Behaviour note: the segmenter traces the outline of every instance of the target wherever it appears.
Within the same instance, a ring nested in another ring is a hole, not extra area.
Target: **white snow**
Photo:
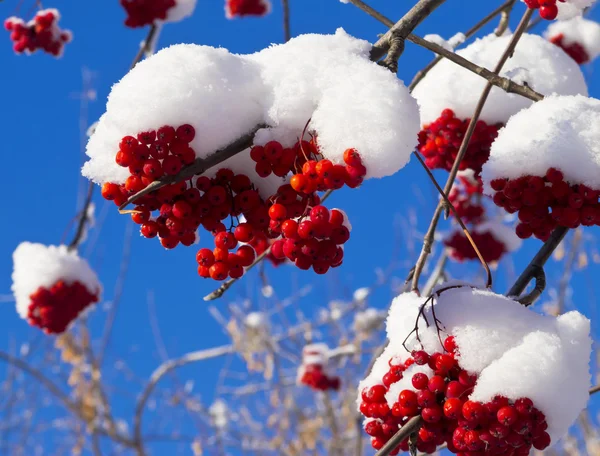
[[[594,189],[600,189],[600,100],[579,96],[550,96],[512,117],[493,143],[489,160],[484,164],[482,175],[486,193],[491,194],[490,181],[496,178],[515,178],[525,175],[543,176],[551,166],[562,171],[566,180],[572,184],[584,184]]]
[[[369,296],[370,292],[370,288],[366,287],[363,287],[356,289],[353,294],[353,300],[356,301],[364,301]]]
[[[229,409],[226,403],[221,399],[216,399],[211,405],[208,410],[210,416],[213,424],[217,429],[222,430],[226,428],[228,424]]]
[[[505,63],[501,76],[511,75],[518,68],[525,68],[527,73],[519,70],[520,79],[526,74],[528,85],[538,92],[547,95],[554,93],[565,95],[587,94],[587,87],[582,73],[579,67],[572,59],[556,46],[536,35],[524,34],[519,42],[512,58]],[[449,108],[453,110],[458,118],[464,119],[472,117],[475,107],[486,84],[486,80],[475,74],[447,60],[443,60],[434,67],[412,92],[421,107],[421,121],[423,125],[430,123],[439,117],[444,109]],[[493,87],[480,118],[489,124],[504,123],[514,114],[529,105],[533,102],[517,94],[509,94],[497,87]],[[459,55],[492,71],[511,40],[512,34],[499,37],[493,34],[476,41],[463,49],[456,51]]]
[[[569,20],[552,22],[543,35],[548,39],[563,34],[563,43],[566,45],[577,43],[583,47],[591,60],[593,60],[600,55],[600,23],[586,19],[580,16],[578,16]]]
[[[556,318],[537,314],[513,300],[486,290],[475,289],[468,286],[441,291],[435,303],[436,315],[443,325],[442,338],[449,334],[454,336],[459,349],[458,361],[462,368],[480,376],[470,399],[485,402],[500,394],[513,400],[528,396],[546,416],[553,443],[565,434],[587,403],[590,383],[589,363],[591,352],[590,321],[577,312],[570,312]],[[401,344],[414,328],[419,309],[427,299],[412,293],[403,293],[393,301],[387,323],[387,330],[390,343],[383,354],[376,362],[372,372],[359,386],[359,394],[364,386],[381,383],[381,379],[388,369],[388,360],[396,354],[402,362],[409,355]],[[430,353],[441,350],[430,304],[424,312],[432,326],[427,327],[423,319],[419,319],[419,336],[424,349]],[[391,408],[402,388],[412,388],[410,381],[412,370],[430,368],[410,366],[399,384],[393,385],[386,397]],[[413,333],[407,344],[409,349],[421,348]]]
[[[462,33],[458,33],[446,40],[439,35],[435,34],[429,34],[424,36],[424,40],[431,42],[440,46],[447,50],[452,51],[466,40],[466,36]]]
[[[355,315],[352,327],[355,333],[359,333],[368,334],[377,329],[386,318],[386,311],[373,308],[368,308],[363,311],[358,311]]]
[[[196,6],[197,0],[176,0],[175,6],[171,8],[167,11],[167,16],[164,22],[177,22],[182,20],[192,15],[194,11]]]
[[[263,329],[268,327],[268,320],[266,316],[263,312],[252,312],[246,315],[245,322],[246,326],[255,329]]]
[[[15,297],[17,311],[22,318],[27,318],[30,301],[29,297],[41,287],[49,288],[61,279],[67,284],[71,284],[76,281],[80,282],[93,294],[99,295],[101,291],[101,285],[95,273],[85,259],[79,257],[76,251],[69,251],[65,245],[51,246],[36,243],[24,242],[18,246],[13,255],[12,291]]]
[[[556,4],[558,7],[559,12],[557,18],[559,20],[564,20],[569,19],[581,14],[584,9],[594,4],[596,0],[568,0],[565,2],[557,1]]]
[[[176,45],[162,50],[135,66],[121,81],[114,85],[107,102],[107,110],[89,141],[86,152],[91,159],[83,167],[82,174],[97,183],[111,182],[124,183],[129,171],[116,165],[114,158],[122,137],[166,125],[193,124],[197,134],[191,145],[200,159],[205,157],[251,131],[262,123],[271,127],[259,131],[255,138],[255,144],[263,144],[272,139],[280,140],[286,146],[291,146],[301,134],[307,121],[311,119],[309,130],[318,132],[318,139],[322,154],[333,162],[342,163],[344,149],[353,147],[358,150],[367,169],[367,177],[381,177],[393,174],[407,163],[416,144],[420,124],[417,104],[397,77],[369,60],[370,43],[351,37],[340,29],[333,35],[302,35],[285,44],[272,46],[252,55],[234,55],[223,49],[194,45]],[[255,183],[258,179],[249,163],[248,151],[229,159],[227,166],[243,169]]]

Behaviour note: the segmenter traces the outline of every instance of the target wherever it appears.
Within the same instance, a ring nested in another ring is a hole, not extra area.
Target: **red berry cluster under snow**
[[[40,49],[54,56],[58,56],[62,55],[64,45],[72,40],[72,35],[70,31],[62,30],[58,24],[60,17],[58,10],[54,9],[47,9],[38,11],[33,19],[26,23],[21,19],[16,17],[11,17],[5,20],[4,24],[6,29],[11,32],[10,37],[13,42],[13,48],[15,52],[19,54],[24,53],[30,54]]]
[[[563,3],[567,0],[524,0],[527,6],[532,9],[539,9],[539,13],[541,17],[547,20],[552,20],[556,19],[559,10],[558,9],[557,2],[561,2]]]
[[[586,63],[590,61],[590,57],[587,52],[584,46],[577,42],[571,42],[567,43],[563,34],[562,33],[551,37],[549,41],[563,49],[574,61],[581,65]]]
[[[312,269],[319,274],[325,273],[329,268],[341,265],[343,258],[343,244],[351,237],[345,214],[339,210],[329,210],[321,204],[317,191],[341,188],[345,184],[353,188],[361,183],[366,170],[358,153],[353,149],[348,149],[344,155],[345,165],[336,165],[320,156],[316,139],[309,141],[298,141],[293,148],[283,148],[280,143],[272,141],[263,146],[254,146],[250,153],[259,176],[266,177],[272,172],[282,177],[294,172],[289,184],[282,184],[275,193],[264,201],[248,177],[225,168],[219,170],[213,179],[201,175],[184,182],[170,184],[137,199],[132,218],[135,223],[141,224],[141,233],[146,238],[158,237],[165,248],[172,249],[180,243],[187,246],[196,242],[196,231],[200,225],[215,236],[215,249],[202,248],[197,255],[199,276],[219,280],[242,277],[245,268],[251,265],[257,255],[265,251],[265,240],[272,240],[271,253],[275,260],[289,259],[300,269]],[[195,161],[195,153],[189,144],[195,138],[195,130],[190,124],[177,127],[164,126],[157,130],[139,133],[137,137],[127,136],[122,139],[115,160],[118,165],[129,169],[130,175],[122,185],[107,182],[102,188],[103,197],[119,205],[157,179],[165,175],[176,175],[183,167]],[[240,223],[239,218],[242,214],[246,221]],[[245,243],[234,252],[239,242]]]
[[[389,359],[389,369],[378,384],[362,389],[360,411],[367,419],[363,428],[372,437],[371,445],[378,450],[404,425],[414,416],[421,416],[423,423],[418,432],[417,450],[427,453],[433,453],[439,445],[446,443],[449,451],[456,454],[478,456],[488,455],[527,456],[532,447],[543,451],[551,442],[544,414],[536,408],[530,398],[521,398],[513,402],[499,395],[487,403],[471,401],[469,397],[477,381],[477,376],[469,373],[461,368],[456,358],[459,350],[452,335],[445,339],[443,344],[445,352],[428,353],[424,350],[414,351],[404,363],[398,363],[395,358]],[[411,375],[411,382],[414,389],[405,389],[390,401],[387,396],[391,386],[403,379],[406,370],[412,365],[427,366],[434,372],[430,376],[420,371]],[[390,453],[395,454],[409,449],[408,437]]]
[[[40,287],[37,291],[30,295],[30,302],[28,310],[27,320],[29,324],[43,329],[48,334],[58,334],[64,332],[70,323],[83,311],[91,305],[97,302],[99,298],[97,294],[90,293],[86,287],[79,280],[67,285],[64,280],[60,280],[52,286],[48,288]]]
[[[226,17],[230,18],[248,16],[263,16],[270,12],[271,6],[269,0],[225,0]]]
[[[600,225],[600,204],[598,200],[600,191],[592,189],[584,185],[572,185],[565,181],[562,172],[551,167],[544,177],[528,175],[514,179],[494,179],[489,183],[495,192],[493,199],[494,203],[510,213],[518,212],[519,223],[516,228],[516,233],[520,238],[525,239],[533,235],[543,241],[547,240],[553,230],[558,226],[576,228],[580,225],[588,226]]]
[[[470,119],[459,120],[451,109],[445,109],[439,118],[424,127],[419,133],[419,141],[418,150],[425,158],[426,165],[431,169],[442,169],[451,170],[466,131],[469,125]],[[483,165],[489,157],[491,145],[503,124],[489,125],[483,121],[479,120],[460,165],[460,170],[471,169],[478,175]]]
[[[486,216],[486,210],[482,200],[487,197],[482,194],[483,186],[480,178],[473,178],[469,176],[459,176],[460,185],[455,185],[450,193],[448,198],[463,222],[468,226],[472,239],[477,246],[486,262],[497,262],[509,249],[505,242],[506,240],[499,236],[498,230],[503,228],[501,224],[489,222]],[[443,241],[451,258],[457,261],[474,260],[478,258],[473,246],[462,230],[457,228],[448,235]]]
[[[120,3],[127,13],[127,17],[125,21],[125,25],[132,28],[141,27],[152,24],[158,20],[165,20],[167,16],[168,10],[176,6],[176,0],[120,0]]]
[[[320,391],[333,390],[337,391],[340,387],[340,377],[330,375],[327,371],[328,348],[322,344],[312,344],[304,347],[302,358],[302,363],[298,372],[298,383],[307,386],[312,389]]]

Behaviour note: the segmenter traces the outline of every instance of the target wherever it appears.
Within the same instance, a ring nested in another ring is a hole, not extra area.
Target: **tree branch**
[[[406,424],[402,426],[396,434],[374,455],[377,456],[388,456],[401,442],[407,438],[412,434],[418,431],[421,426],[423,422],[421,416],[419,415],[410,419]]]
[[[88,186],[88,190],[85,202],[83,207],[80,213],[81,214],[79,220],[74,238],[68,246],[68,250],[72,251],[78,248],[79,244],[82,240],[85,230],[85,226],[89,218],[88,213],[89,208],[91,203],[95,185],[94,183],[90,181]]]
[[[372,61],[379,61],[387,52],[388,54],[383,64],[388,67],[390,65],[395,66],[397,72],[397,61],[401,54],[404,48],[404,41],[413,30],[438,7],[446,0],[419,0],[416,4],[373,45],[370,56]]]
[[[284,41],[286,42],[290,40],[291,39],[290,22],[290,15],[289,0],[282,0],[283,18]]]
[[[491,82],[488,82],[479,100],[464,137],[449,175],[443,192],[448,195],[453,185],[460,166],[460,163],[465,154],[481,113],[493,86]],[[424,239],[423,246],[418,260],[415,266],[415,272],[413,277],[412,286],[412,290],[418,290],[418,282],[428,256],[431,252],[431,247],[433,243],[438,222],[446,202],[440,199],[429,227]],[[530,20],[533,10],[528,8],[524,14],[509,44],[501,57],[494,70],[494,74],[498,74],[502,69],[507,60],[511,57]]]

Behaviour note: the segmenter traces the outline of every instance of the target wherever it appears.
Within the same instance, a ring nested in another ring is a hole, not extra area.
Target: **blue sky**
[[[59,243],[76,212],[83,181],[78,171],[84,159],[81,143],[80,119],[83,114],[86,127],[101,115],[111,86],[124,75],[146,32],[123,27],[124,13],[117,1],[81,2],[58,0],[43,6],[61,9],[61,25],[74,31],[74,41],[68,45],[61,60],[40,54],[29,57],[14,55],[6,31],[0,40],[0,60],[3,64],[0,97],[3,107],[1,149],[4,168],[2,183],[4,221],[0,246],[0,295],[10,295],[11,253],[24,240],[52,244]],[[276,270],[267,265],[267,273],[280,297],[305,284],[311,284],[317,292],[301,306],[309,313],[332,299],[346,297],[357,287],[370,285],[375,280],[375,269],[397,260],[396,275],[403,278],[420,247],[418,239],[397,228],[415,220],[418,234],[426,229],[437,194],[414,159],[408,167],[393,177],[365,183],[360,189],[336,192],[330,201],[331,207],[341,207],[347,212],[354,227],[343,266],[323,278],[285,266]],[[215,287],[215,282],[197,277],[194,247],[165,251],[158,242],[141,238],[133,231],[127,275],[109,352],[127,358],[130,368],[142,378],[147,377],[159,362],[148,318],[147,293],[153,293],[157,316],[169,356],[229,342],[210,314],[201,298]],[[236,53],[250,53],[283,40],[280,4],[276,0],[272,12],[267,18],[229,21],[224,16],[222,1],[201,0],[192,18],[164,27],[158,47],[184,42],[226,47]],[[339,26],[355,36],[374,41],[385,28],[357,8],[332,0],[290,0],[292,34],[334,32]],[[107,300],[113,299],[126,237],[132,234],[129,218],[118,214],[112,205],[103,210],[103,202],[96,193],[97,217],[102,218],[101,231],[89,233],[94,245],[84,244],[81,250],[100,274]],[[441,8],[416,30],[420,36],[434,32],[447,38],[468,28],[500,2],[454,0]],[[18,318],[11,302],[0,304],[0,351],[30,340],[38,334]],[[587,269],[573,278],[573,299],[582,311],[592,318],[599,267],[591,261]],[[433,55],[409,43],[400,61],[399,76],[407,82]],[[256,274],[250,274],[214,305],[224,307],[228,300],[245,296],[254,300],[256,306],[267,305],[258,298]],[[219,362],[203,364],[201,370],[187,369],[183,375],[201,381],[200,393],[210,402]],[[413,2],[374,1],[370,3],[390,18],[397,19]],[[512,259],[517,271],[521,270],[542,243],[530,239]],[[90,86],[98,95],[81,114],[82,74],[91,75]],[[600,97],[599,63],[584,68],[592,96]],[[498,269],[496,290],[506,291],[511,275],[508,263]],[[385,309],[391,296],[388,287],[375,294],[372,305]],[[17,0],[4,0],[0,5],[0,17],[13,15]],[[104,311],[92,314],[91,326],[98,337],[104,321]],[[116,399],[116,409],[127,418],[131,412],[131,401]],[[560,276],[561,267],[553,263],[547,268],[550,282]],[[477,265],[454,267],[455,275],[477,271]],[[32,0],[26,0],[20,9],[25,13],[32,7]],[[205,233],[200,243],[207,246],[211,240]],[[591,236],[599,234],[596,227],[585,231]],[[391,258],[394,246],[399,247],[397,257]],[[598,10],[592,16],[600,20]]]

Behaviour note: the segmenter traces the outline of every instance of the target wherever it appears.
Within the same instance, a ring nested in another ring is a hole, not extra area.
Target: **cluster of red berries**
[[[431,169],[442,169],[451,170],[466,131],[471,119],[460,120],[451,109],[445,109],[439,118],[424,127],[419,133],[418,151],[424,156],[426,165]],[[479,176],[482,167],[489,157],[491,145],[503,124],[489,125],[480,119],[476,125],[473,135],[460,165],[460,170],[471,169]]]
[[[62,55],[64,45],[72,40],[72,35],[70,31],[60,29],[58,23],[60,16],[56,9],[39,10],[32,21],[25,23],[22,19],[15,17],[8,18],[4,23],[5,29],[11,32],[10,37],[13,42],[13,48],[16,53],[20,54],[24,52],[30,54],[40,49],[54,56],[58,56]]]
[[[459,176],[460,185],[454,186],[448,198],[465,224],[470,224],[470,234],[486,262],[496,262],[507,252],[505,244],[495,237],[492,231],[478,231],[478,227],[486,221],[486,210],[481,200],[486,197],[482,194],[483,188],[481,179],[464,176]],[[455,230],[443,241],[448,250],[450,257],[457,261],[474,260],[478,258],[472,245],[462,230]]]
[[[446,443],[449,451],[461,455],[492,455],[527,456],[532,446],[541,451],[550,445],[545,417],[528,398],[522,398],[513,402],[499,395],[487,404],[468,400],[478,378],[462,369],[456,360],[458,350],[453,337],[449,335],[444,342],[445,353],[438,352],[430,354],[422,350],[414,351],[404,363],[398,363],[394,357],[389,362],[390,369],[382,378],[382,383],[364,388],[361,394],[360,412],[367,418],[372,418],[365,425],[365,431],[372,437],[371,445],[378,450],[404,425],[414,416],[421,416],[423,423],[418,432],[417,449],[425,453],[433,453],[439,445]],[[431,376],[421,371],[411,375],[411,382],[414,389],[403,389],[390,407],[386,398],[392,385],[402,380],[407,371],[413,364],[429,367],[432,371]],[[408,437],[389,454],[396,454],[409,449]]]
[[[557,2],[566,2],[566,0],[524,0],[527,6],[532,9],[539,9],[539,13],[541,17],[547,20],[555,20],[558,14],[558,9]]]
[[[576,42],[572,42],[567,44],[564,40],[565,39],[564,34],[561,33],[550,38],[550,42],[558,46],[564,50],[575,62],[581,65],[590,61],[590,57],[585,48],[581,44]]]
[[[141,27],[152,24],[158,20],[165,20],[169,9],[176,6],[176,0],[120,0],[120,3],[127,13],[127,17],[125,21],[125,25],[132,28]]]
[[[338,391],[341,383],[339,377],[329,375],[326,371],[326,365],[328,357],[327,348],[321,344],[312,344],[304,347],[302,357],[302,363],[299,369],[298,376],[298,383],[307,386],[312,389],[320,391],[333,390]]]
[[[480,251],[485,261],[489,263],[499,261],[502,256],[506,253],[506,245],[497,239],[491,231],[484,231],[480,232],[473,230],[470,233],[473,241]],[[478,258],[476,253],[470,242],[462,231],[455,231],[450,237],[444,240],[444,243],[449,250],[449,255],[457,261],[474,260]]]
[[[66,283],[61,279],[49,288],[39,287],[30,297],[27,320],[29,324],[42,328],[46,334],[56,334],[64,332],[70,323],[85,309],[89,306],[98,301],[98,294],[90,293],[86,287],[80,282],[76,281],[70,284]]]
[[[526,239],[533,235],[542,241],[546,241],[555,227],[560,226],[571,228],[576,228],[580,225],[588,226],[600,225],[600,205],[598,199],[600,195],[600,191],[592,189],[584,185],[572,185],[565,181],[562,172],[551,167],[543,177],[529,175],[514,179],[494,179],[489,183],[495,192],[493,199],[494,203],[510,213],[518,212],[519,223],[516,228],[516,233],[519,238]]]
[[[248,16],[265,16],[270,10],[270,5],[269,0],[226,0],[225,4],[226,16],[230,18]]]
[[[360,169],[361,178],[366,172],[359,155],[354,149],[348,149],[344,155],[347,165],[333,165],[329,160],[308,160],[303,146],[285,149],[278,143],[271,142],[266,145],[252,147],[251,156],[257,160],[257,169],[264,163],[269,163],[269,174],[281,159],[283,151],[290,150],[297,154],[288,162],[286,174],[299,167],[312,170],[318,168],[317,176],[301,174],[293,176],[290,184],[281,185],[275,194],[263,201],[249,178],[243,174],[235,174],[229,169],[220,169],[212,179],[205,176],[196,176],[188,181],[167,185],[138,198],[132,216],[133,221],[141,225],[141,234],[149,239],[158,236],[164,248],[172,249],[180,243],[188,247],[196,242],[196,231],[201,225],[214,236],[215,249],[200,249],[197,255],[198,275],[218,280],[241,277],[257,256],[270,247],[270,259],[277,264],[286,258],[302,269],[312,269],[321,275],[330,268],[341,265],[343,258],[343,245],[349,238],[350,234],[344,212],[335,209],[330,211],[321,205],[317,190],[339,187],[337,181],[331,181],[331,169],[342,169],[346,180],[349,173],[348,168]],[[128,168],[130,175],[123,184],[105,183],[102,188],[103,197],[119,205],[157,179],[165,175],[177,175],[184,166],[194,163],[196,155],[190,143],[195,137],[195,129],[188,124],[177,127],[167,126],[122,138],[115,160],[119,166]],[[294,176],[303,179],[310,179],[311,188],[294,186]],[[231,220],[228,229],[223,222],[227,219]],[[239,242],[244,244],[233,253]],[[246,220],[240,223],[240,215]]]
[[[287,176],[291,171],[292,175],[290,182],[291,187],[298,192],[306,194],[312,194],[317,191],[324,191],[342,188],[345,184],[351,188],[355,188],[361,184],[366,174],[366,169],[358,152],[354,149],[346,149],[343,155],[345,166],[340,164],[333,164],[329,159],[324,159],[319,152],[317,140],[315,136],[309,141],[299,141],[291,148],[285,148],[277,141],[268,142],[265,146],[254,146],[251,151],[251,158],[256,162],[255,171],[260,177],[267,177],[272,173],[280,177]]]

